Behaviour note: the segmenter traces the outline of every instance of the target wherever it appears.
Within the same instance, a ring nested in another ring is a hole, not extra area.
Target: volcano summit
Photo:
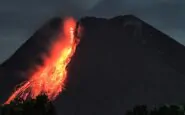
[[[83,34],[80,36],[81,40],[72,59],[70,64],[68,66],[68,75],[66,89],[57,100],[56,104],[60,114],[77,115],[94,114],[103,115],[101,114],[115,115],[126,110],[127,109],[132,107],[137,104],[146,104],[150,106],[157,104],[170,104],[184,102],[185,92],[184,94],[185,80],[185,73],[184,69],[185,63],[185,47],[168,36],[136,17],[131,15],[127,15],[123,16],[119,16],[109,19],[90,17],[84,17],[77,22],[83,27]],[[38,39],[34,36],[29,39],[25,44],[17,50],[15,54],[2,64],[1,68],[5,71],[13,71],[20,67],[21,72],[26,70],[21,67],[27,68],[26,63],[35,63],[28,49],[32,50],[39,51],[42,43],[47,42],[44,40],[37,42]],[[46,38],[50,39],[49,35],[53,35],[57,30],[58,24],[61,20],[57,18],[50,22],[47,30],[47,26],[37,32],[38,37],[42,33],[44,33]],[[10,79],[11,72],[4,72],[4,74],[9,76],[2,80]],[[32,45],[36,43],[38,44],[38,49]],[[20,52],[24,50],[29,52],[26,54]],[[20,58],[21,54],[25,58]],[[32,62],[27,60],[32,59]],[[2,96],[1,92],[0,96]]]

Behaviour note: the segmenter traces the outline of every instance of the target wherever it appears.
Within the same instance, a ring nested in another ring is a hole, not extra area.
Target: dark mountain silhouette
[[[21,81],[26,80],[27,76],[33,72],[38,66],[42,64],[43,58],[42,56],[44,55],[46,56],[51,54],[48,53],[49,47],[51,44],[56,38],[56,35],[57,37],[59,31],[58,31],[61,26],[62,22],[62,19],[60,18],[52,18],[54,19],[50,20],[46,23],[33,34],[33,36],[32,36],[19,48],[17,50],[12,56],[3,63],[1,64],[0,69],[0,90],[3,91],[1,90],[7,89],[5,90],[3,95],[1,91],[0,93],[0,103],[2,103],[2,99],[5,101],[4,99],[7,99],[10,94],[14,89],[15,85],[19,84]]]
[[[69,68],[69,78],[66,90],[56,102],[58,103],[58,107],[62,114],[75,115],[95,114],[102,115],[118,115],[123,114],[125,110],[132,107],[137,104],[146,104],[150,106],[157,104],[183,103],[185,95],[184,90],[185,75],[184,70],[185,60],[185,47],[177,42],[173,39],[151,26],[139,19],[131,15],[127,15],[123,16],[119,16],[111,19],[104,19],[92,17],[85,17],[79,21],[84,28],[84,32],[74,57]]]
[[[41,58],[42,53],[47,53],[49,49],[49,44],[51,44],[52,40],[56,38],[54,37],[57,35],[59,27],[61,26],[61,19],[59,18],[54,18],[48,22],[41,28],[29,39],[14,53],[11,57],[2,64],[2,67],[12,70],[17,71],[28,72],[28,68],[33,66],[36,63],[41,64],[42,64],[42,56]],[[50,54],[45,54],[48,55]],[[34,61],[35,63],[33,63]]]
[[[60,114],[74,115],[96,114],[100,115],[104,114],[109,115],[115,115],[123,113],[126,109],[133,107],[136,104],[147,104],[150,106],[155,104],[174,103],[180,103],[185,101],[184,97],[185,97],[184,89],[185,85],[185,73],[184,69],[185,63],[185,47],[177,42],[173,39],[134,16],[130,15],[126,15],[124,16],[119,16],[111,19],[107,19],[91,17],[85,17],[79,20],[79,24],[83,27],[84,33],[82,34],[81,41],[73,58],[69,66],[69,75],[66,89],[56,101],[57,108]],[[26,68],[29,67],[28,62],[33,63],[36,61],[32,58],[36,53],[30,53],[34,49],[35,52],[41,47],[39,44],[42,44],[42,39],[36,48],[32,44],[34,43],[29,42],[30,46],[28,48],[27,42],[9,59],[4,63],[2,64],[2,68],[6,68],[24,70],[22,66],[26,64]],[[28,54],[21,53],[21,49]],[[36,39],[32,38],[35,44]],[[57,29],[57,28],[53,30],[54,33]],[[55,20],[51,22],[59,22]],[[54,25],[59,23],[55,23]]]

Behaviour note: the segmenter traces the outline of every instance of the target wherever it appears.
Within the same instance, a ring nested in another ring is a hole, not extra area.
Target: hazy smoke
[[[69,0],[71,4],[72,4],[78,7],[78,8],[82,8],[84,10],[89,10],[93,8],[95,6],[102,1],[104,0],[77,0],[79,1],[75,0]]]
[[[16,51],[14,55],[10,56],[12,57],[6,61],[1,65],[9,70],[11,70],[16,71],[22,74],[26,74],[24,75],[26,76],[36,69],[37,69],[37,67],[43,64],[43,58],[51,56],[50,55],[49,53],[51,44],[55,41],[56,37],[57,36],[60,29],[62,23],[62,19],[58,18],[55,18],[48,22],[44,25],[29,39]]]

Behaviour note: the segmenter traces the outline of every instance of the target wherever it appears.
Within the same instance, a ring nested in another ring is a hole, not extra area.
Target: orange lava
[[[56,42],[52,45],[51,54],[52,55],[48,58],[44,58],[45,65],[41,67],[31,76],[29,80],[23,83],[22,83],[21,87],[16,90],[9,98],[5,103],[5,104],[9,104],[10,102],[16,98],[21,98],[25,100],[28,98],[35,98],[39,95],[43,93],[47,95],[50,100],[54,100],[56,97],[62,90],[64,86],[67,75],[67,71],[66,68],[72,57],[75,51],[78,41],[79,40],[74,37],[74,31],[76,24],[75,20],[72,18],[68,18],[64,21],[64,25],[62,27],[59,37]]]

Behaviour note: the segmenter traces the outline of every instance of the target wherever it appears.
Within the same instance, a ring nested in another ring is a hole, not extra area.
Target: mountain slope
[[[40,28],[19,48],[17,50],[14,54],[3,63],[1,64],[0,69],[0,91],[4,91],[2,92],[0,92],[0,103],[2,103],[7,99],[10,94],[14,89],[15,85],[19,84],[21,82],[26,79],[27,79],[27,76],[33,72],[36,68],[37,70],[38,65],[41,65],[43,60],[42,56],[45,55],[49,55],[48,51],[51,45],[52,41],[54,41],[56,37],[57,36],[62,23],[62,19],[60,18],[53,18],[47,22]],[[3,90],[6,89],[6,91]]]
[[[109,19],[90,17],[85,17],[79,20],[79,24],[83,27],[84,33],[82,33],[81,41],[69,66],[68,81],[66,85],[66,89],[56,101],[57,109],[58,107],[59,114],[75,115],[96,114],[100,115],[105,114],[111,115],[122,114],[126,109],[131,107],[136,104],[146,104],[151,105],[156,104],[173,103],[184,102],[185,94],[183,90],[185,86],[184,82],[185,78],[184,66],[185,64],[185,47],[180,44],[168,36],[134,16],[130,15],[126,15],[124,16],[120,16]],[[29,53],[33,49],[40,56],[42,47],[40,45],[44,40],[37,42],[37,37],[33,37],[34,44],[29,41],[29,47],[25,44],[9,59],[2,65],[2,68],[6,69],[24,71],[30,69],[29,62],[35,64],[36,58],[31,57],[36,53]],[[60,21],[53,20],[57,23],[50,25],[58,25]],[[35,43],[39,43],[36,48],[32,47]],[[21,65],[26,65],[27,69],[23,69]],[[52,32],[54,33],[59,29],[55,28]],[[48,33],[45,29],[40,33]],[[50,38],[48,34],[44,37]],[[28,53],[22,53],[21,50]],[[26,60],[24,62],[20,59]]]
[[[93,17],[86,17],[80,20],[81,25],[84,27],[84,33],[75,55],[71,63],[69,70],[69,80],[66,90],[62,96],[61,101],[57,101],[60,105],[61,114],[66,114],[70,115],[75,114],[79,115],[92,114],[99,114],[97,115],[107,114],[114,115],[119,114],[123,114],[124,110],[131,107],[136,104],[147,104],[149,105],[171,103],[181,103],[185,101],[184,97],[185,95],[183,91],[184,87],[185,87],[184,67],[185,47],[163,33],[137,18],[131,15],[126,15],[124,16],[120,16],[110,19],[101,19]]]

